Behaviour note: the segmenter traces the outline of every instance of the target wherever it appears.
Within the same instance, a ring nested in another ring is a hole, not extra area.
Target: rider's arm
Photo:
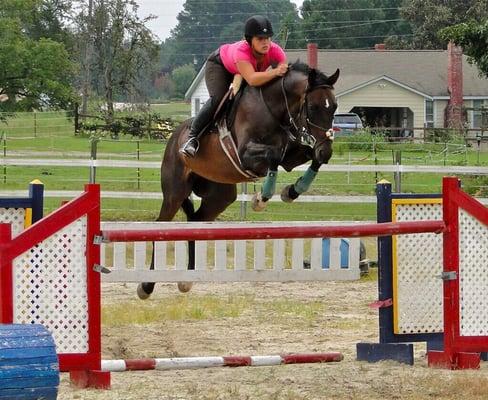
[[[279,64],[276,68],[267,70],[262,72],[257,72],[251,63],[246,61],[240,61],[236,63],[238,71],[250,86],[260,86],[265,84],[273,79],[277,77],[282,76],[286,73],[287,69],[287,64]]]

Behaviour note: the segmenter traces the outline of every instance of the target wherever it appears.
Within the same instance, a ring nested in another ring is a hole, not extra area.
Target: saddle
[[[238,104],[243,92],[243,83],[246,84],[241,75],[235,75],[232,83],[228,91],[220,103],[214,116],[214,121],[216,125],[219,136],[219,141],[222,149],[237,171],[247,179],[257,179],[260,178],[251,171],[242,169],[242,163],[239,157],[235,138],[232,135],[231,130],[236,116]]]

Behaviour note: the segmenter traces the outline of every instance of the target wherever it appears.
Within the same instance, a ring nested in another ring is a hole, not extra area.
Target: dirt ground
[[[319,399],[460,399],[488,399],[488,366],[484,365],[477,371],[450,371],[426,368],[425,345],[416,345],[415,366],[407,366],[392,362],[369,363],[356,361],[356,342],[374,342],[378,340],[377,312],[367,305],[377,299],[377,284],[373,281],[353,282],[337,282],[278,284],[196,284],[192,290],[192,296],[211,294],[223,299],[236,295],[253,296],[258,306],[235,317],[194,320],[166,320],[155,324],[103,328],[103,355],[104,359],[155,357],[247,355],[266,355],[296,352],[343,352],[344,360],[338,363],[287,365],[267,367],[217,368],[194,370],[130,372],[112,373],[112,390],[81,390],[70,387],[68,374],[63,374],[58,396],[59,400],[86,399],[100,400],[115,399],[125,400],[254,399],[290,400]],[[275,319],[272,315],[264,315],[259,305],[283,299],[301,302],[323,302],[325,311],[308,319],[292,317]],[[135,284],[108,284],[103,287],[103,305],[124,302],[135,297]],[[169,299],[178,295],[174,284],[160,284],[150,301]]]

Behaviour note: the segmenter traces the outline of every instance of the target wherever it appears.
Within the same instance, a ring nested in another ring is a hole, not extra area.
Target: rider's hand
[[[286,73],[288,69],[288,65],[284,63],[280,63],[273,71],[275,72],[275,76],[284,76]]]

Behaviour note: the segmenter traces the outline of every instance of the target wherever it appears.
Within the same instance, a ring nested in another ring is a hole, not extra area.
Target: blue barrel
[[[1,324],[0,329],[0,400],[35,400],[39,399],[48,400],[56,399],[59,385],[59,366],[54,341],[51,334],[43,325]]]

